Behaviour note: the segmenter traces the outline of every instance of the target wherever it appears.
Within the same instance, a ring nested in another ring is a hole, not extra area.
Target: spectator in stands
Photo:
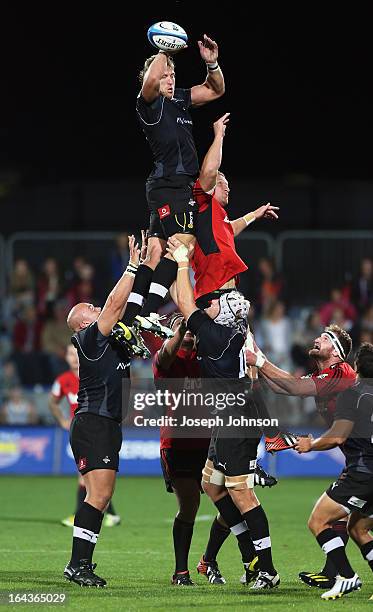
[[[351,335],[353,342],[354,346],[358,346],[363,342],[372,342],[372,340],[364,339],[366,340],[361,340],[360,338],[363,334],[365,338],[369,338],[373,336],[373,304],[364,312],[360,319],[357,320],[354,326],[351,331]]]
[[[46,318],[51,316],[54,304],[59,297],[61,290],[61,280],[56,259],[49,257],[43,263],[42,268],[42,272],[37,282],[37,296],[36,294],[37,309],[39,316]]]
[[[355,308],[343,294],[340,288],[335,287],[331,290],[330,301],[322,305],[319,312],[322,325],[325,326],[329,325],[332,321],[333,314],[335,316],[336,311],[342,310],[344,320],[349,322],[350,329],[357,316],[357,312]]]
[[[314,339],[320,335],[324,329],[321,323],[318,311],[311,311],[308,315],[305,321],[300,324],[298,329],[294,334],[292,350],[291,352],[293,360],[296,366],[302,369],[302,372],[298,372],[298,375],[301,375],[312,370],[311,363],[309,356],[309,350],[313,345]]]
[[[24,307],[34,303],[35,296],[34,293],[34,277],[26,260],[22,259],[19,259],[15,261],[9,280],[9,295],[4,304],[4,323],[7,329],[11,334],[13,325],[16,318]]]
[[[28,353],[40,350],[40,339],[42,327],[42,322],[37,317],[37,313],[35,307],[31,304],[24,307],[19,316],[13,330],[13,344],[15,351],[23,353]]]
[[[10,278],[10,293],[19,303],[29,303],[33,301],[34,293],[33,295],[34,287],[34,277],[26,260],[22,259],[15,260],[15,263]]]
[[[283,283],[275,269],[274,263],[270,258],[264,257],[258,261],[259,282],[258,286],[259,288],[259,293],[257,297],[257,304],[263,313],[274,303],[280,298],[283,287]]]
[[[369,258],[365,258],[361,260],[360,276],[352,283],[351,294],[351,299],[360,312],[366,309],[369,305],[373,305],[373,261]]]
[[[8,398],[10,389],[15,387],[19,387],[20,383],[20,379],[14,363],[11,361],[5,361],[0,368],[0,404],[4,402]]]
[[[87,262],[77,268],[77,277],[68,291],[66,295],[68,303],[68,311],[77,303],[84,302],[91,303],[95,301],[95,288],[94,281],[95,271],[93,266]]]
[[[0,420],[2,424],[9,425],[30,425],[38,423],[38,417],[37,412],[32,403],[23,396],[22,391],[20,387],[13,387],[9,393],[9,398],[1,409],[0,412]]]
[[[269,360],[277,364],[281,369],[290,370],[292,366],[290,352],[292,332],[292,326],[290,320],[285,314],[285,307],[282,301],[275,301],[270,305],[266,314],[262,317],[260,325],[263,345],[263,352],[267,355]]]
[[[16,365],[21,381],[22,385],[45,384],[50,383],[51,376],[49,369],[44,357],[40,351],[41,347],[41,341],[42,323],[37,317],[36,308],[32,305],[25,307],[15,325],[13,332],[13,345],[14,351],[12,357]]]
[[[122,232],[117,236],[116,241],[116,246],[111,255],[111,272],[113,281],[116,282],[122,275],[124,269],[126,269],[129,259],[128,236],[127,232]]]
[[[50,366],[53,379],[66,369],[65,355],[66,347],[71,341],[71,333],[66,324],[66,318],[69,311],[69,308],[65,301],[60,301],[55,304],[53,311],[53,318],[48,320],[45,324],[41,338],[41,345],[42,349],[47,355]]]

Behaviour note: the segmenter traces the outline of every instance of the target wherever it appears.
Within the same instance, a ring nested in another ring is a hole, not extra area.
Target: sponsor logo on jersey
[[[121,362],[117,364],[116,370],[120,370],[118,369],[125,370],[128,366],[129,368],[129,363],[125,363]]]
[[[349,504],[359,508],[361,509],[367,502],[367,500],[363,500],[354,496],[353,496],[349,498],[348,502]]]
[[[184,125],[184,124],[193,125],[193,122],[191,120],[180,117],[177,117],[176,122],[181,124]]]
[[[165,204],[165,205],[159,208],[158,209],[159,218],[162,219],[170,215],[171,214],[170,207],[168,204]]]

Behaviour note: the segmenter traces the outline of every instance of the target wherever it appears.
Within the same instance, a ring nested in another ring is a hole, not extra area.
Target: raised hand
[[[279,207],[273,206],[269,203],[263,205],[254,211],[255,218],[258,219],[263,218],[274,219],[278,219],[278,214],[275,212],[279,210]]]
[[[134,235],[130,235],[128,240],[130,256],[130,263],[136,266],[140,265],[139,264],[140,258],[140,251],[138,243],[136,243],[136,240]]]
[[[202,59],[207,63],[215,63],[218,58],[218,47],[217,43],[208,37],[204,33],[202,41],[198,41],[199,48]]]
[[[221,117],[215,122],[214,121],[213,127],[215,136],[219,134],[221,134],[223,138],[225,134],[226,127],[229,121],[230,113],[226,113]]]

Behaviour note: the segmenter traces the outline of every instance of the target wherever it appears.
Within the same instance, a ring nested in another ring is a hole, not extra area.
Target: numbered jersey
[[[74,415],[75,411],[78,406],[78,400],[79,380],[78,376],[74,374],[75,373],[70,370],[63,373],[57,377],[53,384],[51,392],[54,397],[58,400],[61,400],[65,396],[70,406],[70,411],[71,419]]]
[[[303,378],[312,378],[316,384],[317,392],[315,399],[317,410],[325,420],[329,427],[333,423],[337,398],[339,393],[347,389],[356,382],[356,373],[350,365],[345,362],[339,362],[321,371],[316,370]]]
[[[335,416],[335,420],[348,420],[353,422],[353,428],[348,438],[341,448],[346,458],[346,468],[373,475],[373,385],[360,380],[353,386],[339,395],[336,406]]]

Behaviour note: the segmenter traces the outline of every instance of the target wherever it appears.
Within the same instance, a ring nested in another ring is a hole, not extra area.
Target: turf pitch
[[[320,601],[321,590],[307,587],[296,577],[301,570],[317,571],[323,566],[323,555],[306,528],[307,518],[314,502],[331,481],[318,479],[283,479],[273,490],[256,489],[270,520],[274,559],[281,578],[281,586],[273,591],[257,594],[238,583],[243,570],[235,540],[232,536],[225,542],[218,559],[221,570],[228,583],[223,586],[211,586],[204,577],[197,574],[195,568],[204,549],[214,511],[212,504],[203,496],[192,543],[190,558],[191,577],[198,585],[194,588],[170,586],[170,578],[173,571],[172,524],[176,506],[174,496],[165,492],[163,480],[156,478],[119,478],[114,499],[116,510],[122,515],[122,524],[117,527],[102,529],[94,560],[98,563],[97,573],[107,579],[108,587],[104,589],[84,589],[65,581],[62,576],[64,566],[69,559],[72,530],[59,524],[59,520],[71,513],[74,507],[76,478],[2,476],[0,480],[1,499],[0,510],[0,599],[4,600],[6,592],[67,593],[66,605],[31,604],[31,608],[43,610],[64,608],[74,610],[129,610],[184,611],[192,608],[204,611],[242,610],[248,605],[253,610],[273,611],[299,608],[312,612],[331,607],[338,610],[373,610],[373,601],[368,601],[373,592],[372,574],[353,543],[347,547],[350,560],[363,581],[363,589],[334,602]],[[15,609],[30,609],[30,605],[17,604]]]

